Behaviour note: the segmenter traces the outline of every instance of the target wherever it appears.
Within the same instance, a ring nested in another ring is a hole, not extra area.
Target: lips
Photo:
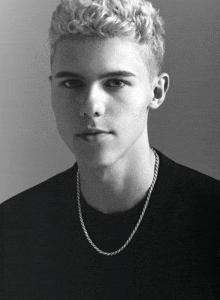
[[[88,142],[97,142],[101,141],[111,135],[113,132],[100,129],[89,129],[79,134],[77,134],[77,137],[84,140]]]

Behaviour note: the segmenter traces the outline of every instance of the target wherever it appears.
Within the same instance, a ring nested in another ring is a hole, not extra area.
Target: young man
[[[76,157],[77,163],[70,169],[22,193],[3,203],[2,207],[3,273],[3,299],[166,299],[210,300],[219,297],[219,272],[220,227],[219,206],[220,184],[216,180],[175,163],[149,145],[147,121],[149,110],[158,108],[164,101],[169,85],[169,75],[160,71],[164,52],[163,39],[163,21],[150,3],[144,0],[68,0],[63,0],[54,13],[50,27],[52,104],[59,132],[63,140]]]

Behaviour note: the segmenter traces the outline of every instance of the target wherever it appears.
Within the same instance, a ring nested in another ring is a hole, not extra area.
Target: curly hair
[[[60,40],[73,36],[83,36],[100,38],[125,37],[132,39],[142,46],[142,53],[146,62],[154,69],[153,72],[159,72],[163,61],[164,51],[164,22],[159,15],[159,12],[154,9],[151,3],[145,0],[61,0],[61,2],[53,13],[49,33],[49,40],[51,52],[51,63],[56,50],[56,46]]]

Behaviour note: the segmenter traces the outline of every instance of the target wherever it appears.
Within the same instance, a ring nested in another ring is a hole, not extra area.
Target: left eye
[[[71,80],[67,80],[61,83],[61,85],[69,89],[73,89],[80,88],[84,85],[83,84],[81,81],[72,79]]]
[[[107,81],[106,86],[108,87],[119,88],[124,86],[125,84],[122,80],[116,79],[111,80]]]

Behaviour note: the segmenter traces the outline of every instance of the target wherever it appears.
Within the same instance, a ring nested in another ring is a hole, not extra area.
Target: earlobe
[[[169,88],[169,75],[165,73],[162,73],[161,75],[155,78],[153,85],[154,88],[153,93],[153,97],[149,105],[149,107],[153,109],[157,109],[163,102],[165,100],[166,94]]]

